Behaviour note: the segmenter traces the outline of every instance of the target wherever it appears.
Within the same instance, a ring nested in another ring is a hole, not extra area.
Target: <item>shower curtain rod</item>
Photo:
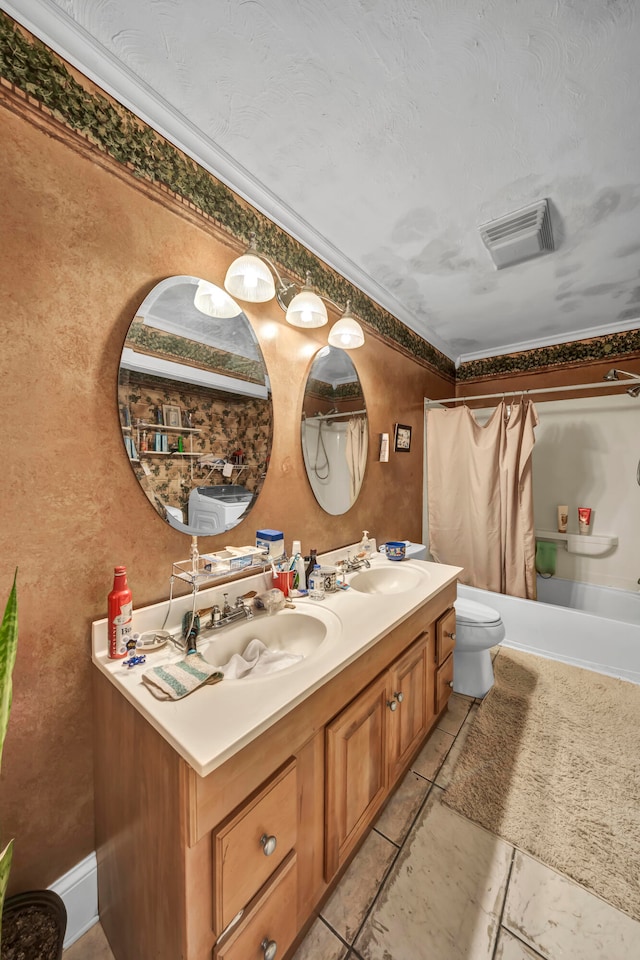
[[[450,403],[465,402],[475,400],[482,400],[498,398],[503,399],[510,397],[522,397],[534,394],[559,393],[574,391],[609,388],[619,386],[627,389],[635,382],[640,382],[640,375],[624,381],[620,380],[599,382],[594,383],[543,388],[537,388],[480,395],[448,398],[441,400],[430,400],[426,398],[424,402],[425,408]]]
[[[361,414],[366,414],[366,408],[365,410],[345,411],[341,413],[329,414],[319,414],[309,417],[303,418],[306,420],[316,420],[335,419],[345,417],[349,417]]]

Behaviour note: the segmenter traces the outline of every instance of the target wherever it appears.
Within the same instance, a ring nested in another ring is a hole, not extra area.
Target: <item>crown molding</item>
[[[51,0],[40,0],[35,6],[32,0],[2,0],[2,9],[125,107],[276,224],[374,301],[451,360],[455,358],[450,347],[434,334],[390,293],[301,217],[287,204],[154,91]]]
[[[578,342],[621,333],[640,328],[640,316],[624,323],[615,323],[589,328],[560,335],[519,342],[501,347],[497,349],[489,349],[460,355],[456,360],[456,370],[464,363],[504,356],[570,343]]]

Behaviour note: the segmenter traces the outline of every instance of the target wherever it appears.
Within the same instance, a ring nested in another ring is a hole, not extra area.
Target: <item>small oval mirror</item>
[[[247,516],[262,487],[271,451],[273,418],[270,386],[262,354],[254,332],[242,310],[223,290],[196,277],[176,276],[160,282],[144,300],[131,323],[122,352],[119,371],[118,401],[125,451],[141,487],[159,515],[174,528],[190,535],[216,535],[231,529]]]
[[[326,346],[316,354],[308,378],[305,390],[302,415],[302,450],[308,478],[317,501],[328,514],[337,515],[347,512],[355,502],[359,494],[365,472],[368,447],[368,423],[362,387],[355,367],[348,353],[336,347]]]

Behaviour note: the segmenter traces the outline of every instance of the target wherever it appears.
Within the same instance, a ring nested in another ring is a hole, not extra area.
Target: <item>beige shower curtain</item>
[[[346,456],[350,477],[350,503],[353,504],[359,493],[365,471],[368,446],[368,430],[366,417],[352,417],[347,423]]]
[[[481,427],[466,405],[455,409],[436,409],[427,411],[427,485],[430,553],[437,561],[465,567],[460,581],[469,585],[528,599],[536,598],[535,551],[531,458],[535,438],[533,429],[539,421],[533,402],[526,400],[508,408],[504,402],[497,406],[486,424]]]

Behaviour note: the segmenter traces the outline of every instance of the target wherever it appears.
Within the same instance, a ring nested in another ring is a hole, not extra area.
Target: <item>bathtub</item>
[[[557,579],[542,581],[538,578],[541,600],[529,601],[462,585],[458,585],[458,595],[488,605],[499,611],[505,625],[506,635],[503,645],[640,684],[640,594]]]

